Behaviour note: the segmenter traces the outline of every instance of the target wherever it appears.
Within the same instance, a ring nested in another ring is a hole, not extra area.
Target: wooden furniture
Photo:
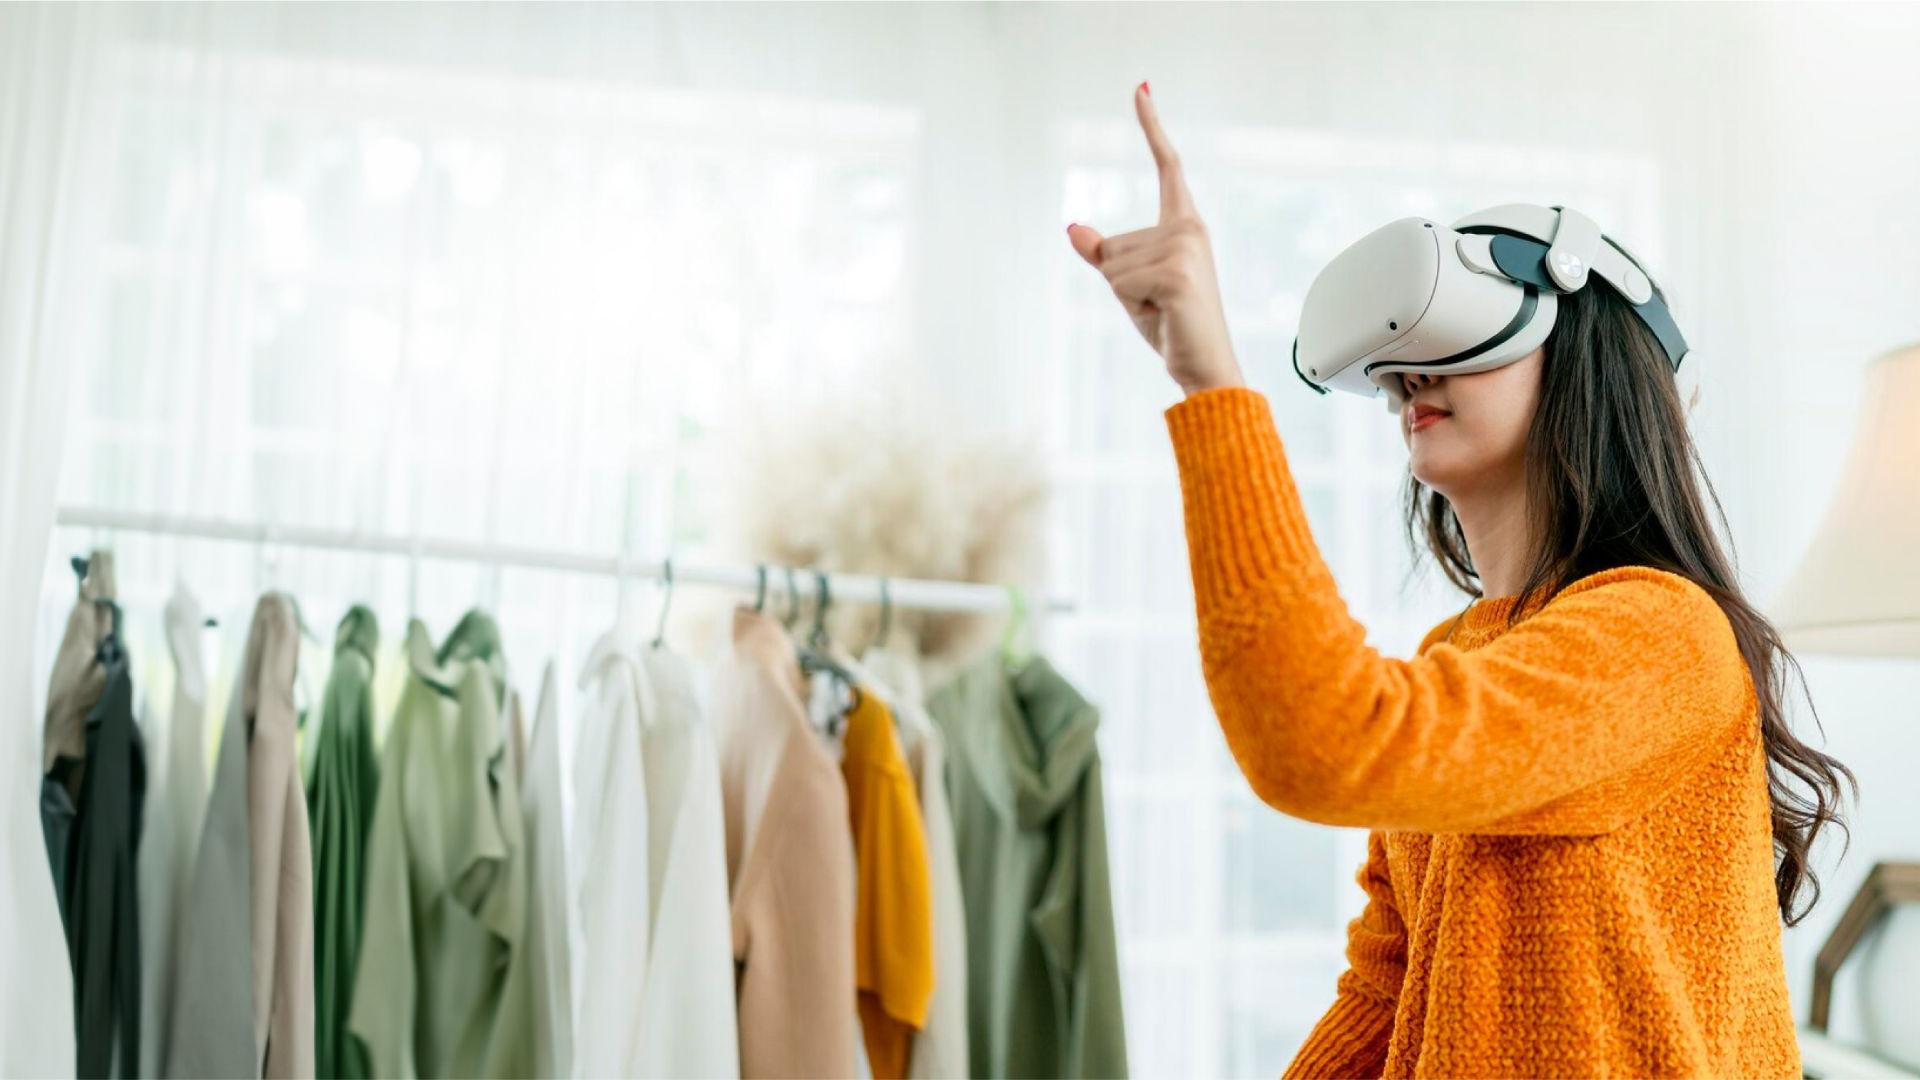
[[[1824,1033],[1828,1026],[1833,979],[1862,937],[1895,906],[1920,902],[1920,862],[1881,862],[1876,864],[1841,917],[1817,956],[1809,1020],[1811,1029]]]
[[[1901,1065],[1835,1041],[1822,1034],[1802,1027],[1797,1034],[1802,1063],[1802,1076],[1814,1080],[1914,1080],[1920,1073]]]

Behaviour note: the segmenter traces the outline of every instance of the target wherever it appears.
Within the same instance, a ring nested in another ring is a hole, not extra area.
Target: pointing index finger
[[[1144,82],[1135,91],[1136,109],[1157,167],[1161,190],[1161,210],[1160,219],[1162,223],[1193,212],[1193,200],[1185,182],[1180,160],[1162,128],[1147,86]]]

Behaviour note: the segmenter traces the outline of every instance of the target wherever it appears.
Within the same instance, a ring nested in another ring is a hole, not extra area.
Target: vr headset
[[[1339,389],[1367,396],[1386,395],[1390,411],[1399,412],[1405,400],[1398,373],[1463,374],[1494,369],[1522,358],[1544,342],[1556,321],[1558,295],[1579,290],[1596,273],[1622,295],[1658,340],[1675,374],[1689,351],[1660,289],[1636,258],[1578,210],[1515,203],[1472,213],[1448,227],[1420,217],[1402,218],[1376,230],[1347,247],[1318,274],[1305,297],[1292,361],[1297,375],[1319,394]]]

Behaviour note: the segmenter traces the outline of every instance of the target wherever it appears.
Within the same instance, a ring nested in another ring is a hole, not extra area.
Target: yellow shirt
[[[890,711],[874,692],[863,687],[847,719],[843,763],[857,863],[855,958],[859,1012],[865,1044],[875,1080],[898,1080],[906,1075],[914,1031],[924,1026],[934,985],[930,867],[915,787],[896,738]]]

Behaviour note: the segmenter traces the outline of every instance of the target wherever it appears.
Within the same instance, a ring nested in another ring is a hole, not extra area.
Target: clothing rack
[[[320,528],[69,506],[58,509],[56,525],[279,546],[374,553],[423,560],[461,561],[493,566],[510,566],[684,585],[712,586],[759,593],[763,567],[689,564],[670,559],[635,559],[631,557]],[[942,612],[1012,612],[1024,602],[1015,590],[999,585],[941,580],[892,578],[766,565],[763,574],[768,604],[778,604],[790,588],[801,597],[812,598],[824,576],[830,604],[864,603]],[[1072,601],[1052,599],[1045,603],[1046,612],[1073,611]]]

